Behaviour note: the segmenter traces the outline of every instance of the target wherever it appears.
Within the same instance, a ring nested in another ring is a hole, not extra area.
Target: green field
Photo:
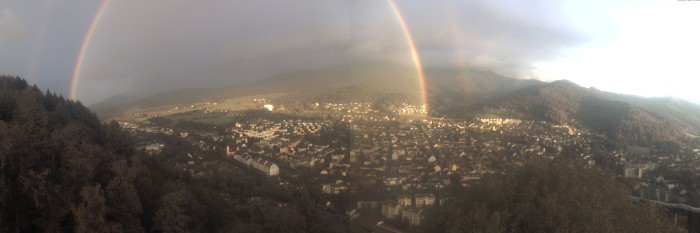
[[[174,121],[182,121],[186,120],[204,123],[218,125],[216,126],[221,126],[230,125],[234,123],[236,119],[235,117],[229,115],[229,113],[204,113],[200,111],[192,111],[194,112],[176,113],[178,114],[166,115]]]
[[[652,149],[648,147],[636,146],[629,145],[628,147],[627,145],[627,154],[631,155],[648,156],[650,153],[650,149]]]

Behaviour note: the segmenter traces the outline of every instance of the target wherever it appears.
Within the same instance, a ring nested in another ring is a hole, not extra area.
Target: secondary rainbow
[[[421,61],[413,39],[413,37],[408,28],[403,16],[401,12],[397,6],[394,0],[387,0],[392,9],[392,10],[395,15],[404,34],[405,38],[410,50],[412,60],[413,60],[416,69],[420,84],[422,101],[425,106],[427,112],[428,102],[427,89],[423,70]]]
[[[75,63],[74,70],[72,78],[69,99],[76,99],[76,87],[80,77],[81,69],[83,63],[85,58],[86,52],[90,44],[92,37],[99,22],[106,8],[109,3],[109,0],[103,0],[98,9],[90,25],[81,45],[78,56]]]

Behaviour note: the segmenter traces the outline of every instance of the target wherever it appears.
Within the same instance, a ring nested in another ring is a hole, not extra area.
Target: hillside
[[[564,160],[533,160],[521,166],[513,166],[503,172],[485,176],[481,181],[467,187],[454,187],[449,191],[457,197],[448,205],[428,210],[425,223],[422,227],[423,232],[600,232],[635,232],[682,232],[686,231],[666,218],[661,210],[649,205],[635,202],[628,197],[628,191],[613,179],[611,174],[575,161]]]
[[[509,78],[502,76],[492,72],[473,69],[458,70],[454,69],[427,69],[426,72],[429,100],[431,108],[431,114],[438,116],[443,116],[460,118],[472,114],[469,107],[473,105],[478,104],[486,100],[499,97],[524,88],[541,86],[547,84],[537,80],[524,80]]]
[[[143,109],[182,104],[186,105],[201,102],[214,101],[219,102],[238,98],[271,97],[277,103],[288,105],[321,102],[374,102],[380,100],[395,103],[403,102],[415,104],[421,104],[421,89],[415,68],[383,62],[360,62],[347,65],[308,71],[299,71],[279,75],[251,84],[214,89],[181,89],[134,100],[124,101],[118,96],[93,105],[100,116],[111,116],[126,112],[130,109]],[[504,77],[494,73],[476,70],[438,69],[425,69],[428,94],[431,105],[443,106],[434,110],[435,114],[458,117],[464,107],[490,97],[498,96],[525,87],[546,84],[535,80],[520,80]]]
[[[214,94],[211,98],[218,101],[245,96],[252,96],[258,94],[276,94],[280,97],[273,98],[274,102],[287,105],[320,102],[334,102],[338,103],[349,102],[373,102],[380,99],[387,99],[393,102],[404,102],[419,104],[421,100],[420,85],[415,70],[409,67],[380,62],[361,62],[342,66],[310,71],[301,71],[280,75],[252,84],[227,88]]]
[[[94,104],[90,106],[90,109],[102,115],[106,115],[110,116],[119,114],[127,110],[129,106],[136,102],[148,96],[143,96],[143,94],[133,93],[125,93],[119,95],[113,96],[103,101]]]
[[[689,133],[696,132],[699,115],[695,112],[682,108],[671,108],[677,105],[663,105],[655,103],[654,99],[647,99],[610,93],[590,88],[584,88],[567,80],[560,80],[544,86],[525,88],[501,97],[486,100],[471,108],[481,116],[498,116],[548,121],[560,124],[568,124],[591,129],[596,132],[602,133],[614,140],[628,143],[649,145],[657,142],[668,141],[678,141]],[[698,107],[687,103],[691,107]]]
[[[696,129],[700,129],[700,105],[681,99],[669,97],[645,98],[641,98],[637,96],[633,96],[610,94],[618,97],[615,98],[638,105],[655,112],[664,113],[666,116],[679,122],[685,127]]]
[[[196,146],[176,135],[157,137],[165,145],[161,154],[148,155],[134,148],[131,135],[116,123],[102,124],[95,114],[81,104],[50,93],[44,93],[20,78],[0,76],[0,232],[263,232],[347,232],[346,224],[316,208],[316,202],[306,189],[286,190],[258,174],[236,167],[223,157],[221,151],[209,154],[209,162],[218,165],[208,169],[210,175],[194,177],[177,166],[186,160],[188,153],[203,154]],[[251,198],[263,201],[254,202]]]

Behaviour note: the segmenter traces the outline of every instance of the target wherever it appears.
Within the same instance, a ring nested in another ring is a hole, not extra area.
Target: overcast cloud
[[[402,31],[387,2],[372,0],[348,1],[315,0],[311,1],[156,1],[114,0],[109,3],[88,48],[76,96],[85,103],[92,103],[125,92],[157,92],[186,87],[217,87],[247,83],[285,72],[318,68],[365,60],[381,60],[411,65],[410,54]],[[552,79],[567,78],[543,74],[541,64],[552,64],[570,58],[572,51],[589,46],[613,41],[619,30],[618,25],[610,21],[615,13],[601,9],[625,9],[631,3],[603,6],[602,0],[585,5],[571,1],[542,0],[538,1],[411,1],[396,1],[413,35],[422,60],[427,66],[456,67],[474,66],[492,70],[511,77]],[[0,1],[0,73],[15,74],[65,95],[69,93],[71,77],[80,46],[100,2],[88,0],[46,1]],[[587,85],[600,85],[594,81]]]

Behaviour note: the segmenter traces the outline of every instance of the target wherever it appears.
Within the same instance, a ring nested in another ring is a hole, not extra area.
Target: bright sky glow
[[[700,32],[697,28],[700,21],[700,2],[684,2],[683,1],[660,1],[642,2],[618,8],[614,15],[602,16],[612,18],[608,23],[615,28],[613,36],[609,40],[602,43],[576,48],[567,49],[559,60],[538,63],[536,73],[545,80],[568,79],[585,86],[594,87],[607,91],[646,96],[674,96],[700,103],[700,94],[696,89],[700,76]]]

